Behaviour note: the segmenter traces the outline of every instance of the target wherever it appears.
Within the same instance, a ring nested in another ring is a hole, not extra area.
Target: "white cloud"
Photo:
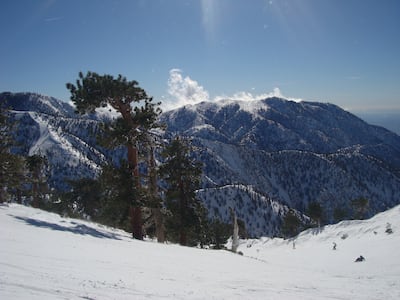
[[[284,96],[278,87],[275,87],[272,92],[267,93],[263,93],[256,95],[250,92],[241,91],[236,93],[231,96],[216,96],[214,100],[216,101],[224,99],[237,100],[252,101],[256,100],[260,100],[268,98],[275,97],[281,98],[298,102],[302,100],[303,99],[296,98],[292,98]]]
[[[211,99],[207,90],[196,81],[188,76],[183,76],[183,70],[174,68],[169,71],[168,88],[168,92],[169,96],[163,98],[163,111],[174,109],[189,104],[196,104],[205,101],[233,100],[250,101],[260,100],[273,97],[281,98],[298,102],[303,99],[293,98],[284,96],[278,87],[274,88],[272,92],[267,93],[255,94],[251,92],[241,91],[230,96],[222,95],[217,96]]]
[[[179,107],[184,105],[191,104],[195,104],[204,101],[209,101],[209,93],[196,81],[192,79],[188,76],[184,77],[182,74],[182,70],[178,69],[171,69],[169,73],[168,86],[168,94],[172,97],[166,105],[167,110]]]

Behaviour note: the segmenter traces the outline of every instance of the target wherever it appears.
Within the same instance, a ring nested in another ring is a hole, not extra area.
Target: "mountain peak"
[[[11,109],[19,111],[31,111],[43,113],[50,115],[59,116],[70,117],[74,116],[74,108],[69,104],[53,97],[43,95],[35,93],[17,93],[5,92],[0,94],[0,101],[5,102],[7,106],[11,107]]]
[[[222,100],[215,102],[203,102],[192,106],[188,106],[164,113],[162,119],[168,126],[169,130],[204,138],[210,136],[224,142],[252,145],[261,150],[271,151],[288,150],[304,150],[322,153],[329,153],[345,147],[349,147],[356,144],[374,144],[385,143],[390,140],[394,147],[400,151],[400,141],[396,135],[383,128],[370,125],[348,112],[333,104],[316,102],[297,102],[275,97],[259,100],[246,101],[240,100]]]

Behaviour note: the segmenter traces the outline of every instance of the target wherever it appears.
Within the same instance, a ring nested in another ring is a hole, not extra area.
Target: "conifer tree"
[[[128,166],[128,162],[123,160],[118,167],[109,164],[103,167],[102,172],[99,178],[100,192],[100,203],[98,211],[97,209],[96,219],[100,222],[114,227],[121,228],[125,230],[129,230],[130,220],[131,217],[130,212],[131,202],[126,200],[134,198],[134,202],[138,198],[143,196],[140,189],[139,191],[135,184],[134,179],[131,175],[131,171]]]
[[[159,194],[157,180],[157,175],[158,173],[156,167],[156,163],[154,155],[154,150],[153,146],[149,146],[149,157],[148,167],[149,173],[149,187],[148,191],[150,199],[149,204],[154,221],[157,240],[160,244],[165,242],[165,225],[162,200]]]
[[[344,220],[347,216],[348,215],[345,207],[341,206],[336,206],[333,212],[333,217],[336,222],[338,222]]]
[[[176,137],[164,150],[162,154],[165,160],[164,164],[160,167],[160,173],[162,177],[168,185],[166,192],[166,206],[171,214],[168,218],[166,223],[167,227],[167,233],[172,240],[177,241],[182,245],[193,244],[198,237],[195,233],[196,227],[198,228],[200,220],[198,211],[199,201],[196,197],[196,191],[200,186],[200,179],[202,171],[202,167],[200,163],[195,160],[191,155],[193,151],[191,144],[188,140]]]
[[[282,230],[283,233],[285,237],[290,237],[294,236],[298,233],[300,228],[301,222],[299,218],[293,209],[290,209],[285,215],[283,219]]]
[[[322,207],[318,202],[310,202],[308,206],[307,212],[310,217],[317,225],[320,230],[321,225],[321,221],[323,216],[323,212]]]
[[[147,122],[148,126],[143,126],[143,129],[139,136],[140,148],[143,149],[142,153],[143,159],[146,164],[146,168],[147,172],[145,173],[143,183],[148,186],[143,190],[146,200],[146,206],[149,216],[146,226],[146,229],[154,227],[154,232],[158,242],[162,243],[166,241],[165,232],[165,211],[162,198],[158,186],[158,167],[156,161],[156,155],[157,149],[162,149],[162,140],[159,129],[164,129],[164,125],[159,124],[155,119],[151,122]],[[157,116],[162,110],[156,110]]]
[[[209,229],[210,243],[214,244],[214,249],[220,249],[224,247],[224,245],[228,239],[232,234],[232,228],[231,224],[225,223],[220,220],[220,219],[216,218],[209,222]]]
[[[43,203],[44,199],[49,192],[47,182],[47,159],[41,155],[35,154],[26,158],[26,163],[28,171],[28,182],[31,186],[32,206],[37,208]]]
[[[81,71],[75,85],[71,83],[67,83],[67,87],[71,93],[71,99],[75,105],[79,113],[93,112],[96,108],[110,106],[120,113],[120,117],[111,124],[108,131],[106,131],[107,137],[103,139],[111,147],[115,147],[123,144],[127,150],[127,155],[128,167],[134,183],[135,191],[130,200],[130,208],[129,212],[130,216],[133,237],[137,239],[143,239],[142,224],[142,208],[144,204],[139,194],[141,189],[140,182],[138,164],[138,140],[143,128],[149,128],[154,124],[158,114],[157,107],[160,103],[154,104],[152,100],[139,85],[137,81],[129,81],[121,75],[116,78],[110,75],[99,75],[93,72],[88,72],[85,76]]]
[[[61,213],[66,213],[74,215],[72,216],[85,217],[89,217],[95,220],[99,213],[101,209],[101,205],[102,187],[99,179],[85,178],[80,179],[68,181],[71,188],[69,191],[63,194],[63,205]]]
[[[11,148],[14,143],[12,132],[14,124],[10,119],[7,109],[0,103],[0,203],[10,200],[11,192],[21,189],[21,184],[24,178],[25,174],[24,161],[22,157],[11,153]]]
[[[369,207],[369,200],[363,197],[359,197],[359,198],[354,199],[351,201],[351,205],[354,211],[354,217],[357,219],[363,219]]]

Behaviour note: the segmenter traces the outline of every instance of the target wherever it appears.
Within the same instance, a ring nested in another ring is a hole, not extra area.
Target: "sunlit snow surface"
[[[303,233],[295,240],[264,239],[243,241],[239,249],[245,255],[241,256],[225,251],[204,250],[172,245],[162,245],[149,241],[133,241],[127,233],[82,221],[62,218],[57,215],[18,205],[0,205],[0,299],[364,299],[400,299],[400,205],[367,221],[344,222],[326,227],[320,232],[311,230]],[[359,264],[353,261],[361,254],[367,259]],[[387,223],[391,224],[393,234],[385,233]],[[334,241],[337,245],[337,250],[332,250]]]

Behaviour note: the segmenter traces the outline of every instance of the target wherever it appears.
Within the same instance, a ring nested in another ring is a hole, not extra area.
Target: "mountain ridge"
[[[309,102],[295,102],[277,98],[270,98],[258,101],[238,101],[204,102],[163,113],[159,120],[167,125],[166,138],[177,134],[191,137],[198,149],[197,158],[204,163],[203,186],[198,195],[208,208],[210,217],[218,217],[229,222],[229,209],[234,208],[247,227],[249,236],[278,235],[284,215],[293,208],[299,217],[305,220],[309,203],[316,202],[321,204],[325,213],[324,223],[334,222],[334,209],[341,207],[345,209],[349,218],[352,213],[351,200],[361,197],[369,199],[369,216],[398,204],[400,197],[400,136],[378,126],[372,126],[348,112],[332,104]],[[52,187],[65,188],[65,180],[83,177],[96,177],[103,162],[123,157],[123,152],[115,152],[98,147],[94,134],[109,112],[89,115],[76,115],[72,106],[57,99],[30,93],[21,94],[3,93],[0,97],[1,102],[8,98],[8,104],[13,110],[14,118],[18,119],[16,136],[21,145],[14,150],[23,155],[41,154],[47,156],[51,165],[50,183]]]
[[[305,213],[310,202],[319,202],[325,211],[325,222],[333,222],[335,208],[345,208],[349,218],[352,213],[351,201],[360,197],[370,199],[369,216],[398,204],[400,183],[400,139],[398,135],[382,127],[370,125],[354,115],[333,104],[314,102],[296,102],[274,97],[262,100],[245,102],[241,101],[204,102],[180,108],[163,114],[160,119],[166,123],[169,133],[190,136],[203,153],[199,157],[205,164],[205,186],[212,187],[239,184],[250,186],[287,207],[294,208],[301,213]],[[206,201],[210,210],[216,204]]]

